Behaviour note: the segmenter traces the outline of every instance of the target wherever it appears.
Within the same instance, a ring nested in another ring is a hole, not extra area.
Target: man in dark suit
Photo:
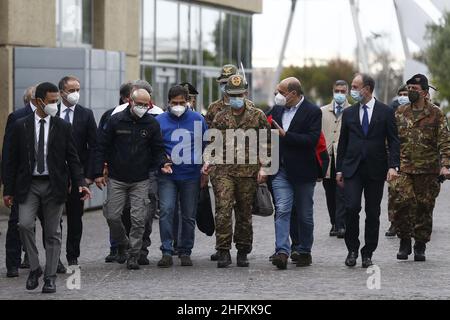
[[[93,151],[96,145],[96,132],[97,128],[93,112],[77,103],[80,97],[80,82],[76,77],[70,76],[66,76],[60,80],[59,87],[61,99],[61,103],[58,107],[58,116],[62,119],[71,124],[76,148],[81,163],[84,170],[84,175],[87,186],[93,183],[91,166],[92,162]],[[78,264],[78,259],[80,255],[80,245],[83,227],[82,218],[84,211],[84,201],[81,201],[78,192],[77,188],[72,188],[68,199],[66,203],[67,226],[66,256],[69,266]]]
[[[344,187],[346,214],[346,227],[345,242],[349,252],[345,264],[350,267],[355,266],[360,245],[359,236],[359,214],[361,210],[361,198],[364,191],[366,216],[365,227],[365,245],[361,251],[363,268],[367,268],[372,265],[372,256],[378,245],[379,229],[380,204],[382,199],[385,180],[391,181],[397,177],[400,163],[400,144],[393,110],[373,97],[375,82],[370,76],[363,74],[357,74],[352,83],[351,96],[357,103],[344,111],[343,115],[340,139],[338,147],[336,168],[337,174],[336,178],[340,187]]]
[[[278,129],[280,138],[280,167],[278,173],[270,178],[275,202],[276,214],[275,219],[276,253],[271,262],[280,269],[286,269],[288,258],[291,252],[291,248],[289,238],[292,209],[295,207],[297,218],[295,225],[299,235],[299,242],[294,251],[298,252],[297,267],[305,267],[311,265],[312,261],[311,251],[313,243],[314,222],[313,217],[313,198],[315,186],[319,175],[319,169],[316,157],[316,148],[321,134],[322,120],[322,114],[321,109],[305,99],[300,81],[295,78],[289,78],[284,80],[278,85],[275,100],[276,105],[271,112],[274,126]]]
[[[39,278],[43,274],[39,261],[35,238],[35,222],[38,209],[42,206],[44,221],[46,252],[45,282],[42,290],[43,294],[57,292],[55,283],[57,267],[61,248],[61,236],[60,221],[68,193],[69,177],[72,181],[72,187],[78,190],[80,198],[84,200],[89,198],[91,194],[89,190],[85,185],[82,169],[77,153],[70,124],[56,117],[59,94],[58,88],[53,83],[42,83],[36,89],[37,108],[35,113],[18,120],[13,127],[8,156],[5,160],[4,187],[4,204],[10,208],[15,200],[19,205],[19,228],[22,241],[29,257],[31,269],[26,286],[27,290],[34,290],[39,284]]]
[[[18,228],[18,207],[16,202],[11,207],[10,217],[8,221],[8,226],[5,245],[6,253],[6,257],[7,277],[18,277],[19,275],[18,269],[21,263],[21,259],[22,245]],[[5,162],[8,157],[10,144],[11,142],[12,129],[17,120],[32,114],[36,109],[34,97],[34,93],[31,93],[32,99],[23,107],[11,113],[8,117],[4,136],[2,152],[2,181],[4,181],[5,167]]]

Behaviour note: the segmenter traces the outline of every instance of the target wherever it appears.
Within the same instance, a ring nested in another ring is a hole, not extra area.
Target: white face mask
[[[66,98],[69,103],[73,106],[77,104],[78,104],[80,97],[80,93],[78,92],[75,92],[68,94]]]
[[[148,111],[148,107],[146,106],[133,106],[133,112],[138,118],[142,118]]]
[[[170,112],[177,117],[181,117],[186,111],[186,107],[182,105],[177,105],[175,106],[171,106],[170,108]]]
[[[44,112],[48,115],[55,117],[58,111],[58,107],[57,103],[52,103],[54,104],[47,104],[44,108]]]
[[[286,106],[287,101],[285,97],[280,93],[278,93],[275,97],[275,104],[279,106]]]

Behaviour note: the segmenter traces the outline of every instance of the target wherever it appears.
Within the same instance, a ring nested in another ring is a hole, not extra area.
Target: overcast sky
[[[296,12],[286,53],[284,65],[302,65],[305,59],[314,59],[318,61],[339,57],[350,60],[355,60],[356,38],[350,9],[349,0],[298,0]],[[263,0],[263,13],[254,16],[254,30],[253,67],[275,67],[278,61],[291,5],[291,0]],[[363,36],[370,36],[372,32],[383,35],[383,44],[391,50],[392,54],[400,60],[404,59],[403,51],[393,0],[360,0],[360,20]],[[426,7],[429,0],[419,0],[419,4]]]

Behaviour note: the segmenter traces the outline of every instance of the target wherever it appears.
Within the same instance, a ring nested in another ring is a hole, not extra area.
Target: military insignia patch
[[[223,73],[227,75],[232,73],[233,69],[231,66],[227,66],[229,67],[224,67],[223,69]]]
[[[237,87],[241,85],[241,78],[239,76],[235,76],[237,77],[233,77],[231,80],[232,85],[233,83],[233,86]]]

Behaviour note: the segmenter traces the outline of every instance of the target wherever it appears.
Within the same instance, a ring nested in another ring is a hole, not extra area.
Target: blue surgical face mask
[[[337,104],[340,105],[344,104],[346,100],[346,95],[341,93],[335,93],[334,95],[334,99]]]
[[[364,99],[363,98],[360,91],[356,90],[351,90],[351,96],[356,102],[360,102]]]
[[[402,105],[410,103],[410,101],[408,97],[409,96],[399,96],[398,99],[399,104]]]
[[[241,109],[244,105],[244,98],[242,97],[231,97],[230,100],[230,106],[234,109]]]

